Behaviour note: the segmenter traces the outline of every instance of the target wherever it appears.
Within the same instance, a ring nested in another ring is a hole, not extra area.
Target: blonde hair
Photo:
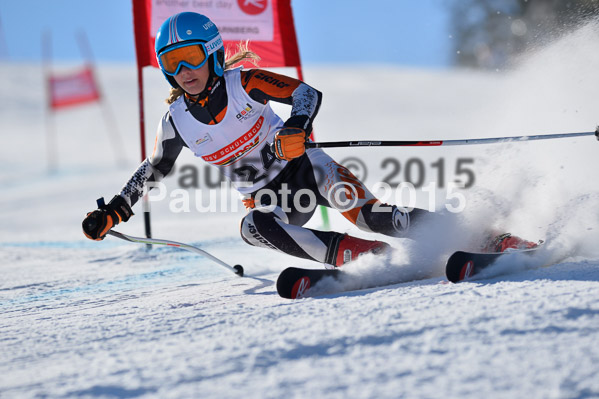
[[[260,57],[255,53],[249,49],[249,41],[246,40],[245,42],[240,42],[237,46],[237,50],[234,54],[229,57],[226,57],[226,50],[225,53],[225,63],[224,70],[226,71],[232,69],[235,65],[240,63],[244,61],[250,61],[253,65],[258,66],[257,62],[260,60]],[[168,97],[165,102],[170,105],[185,93],[181,88],[171,88]]]

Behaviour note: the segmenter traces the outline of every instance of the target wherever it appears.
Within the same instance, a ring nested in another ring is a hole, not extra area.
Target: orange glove
[[[278,131],[275,135],[273,146],[273,151],[278,159],[289,161],[302,156],[305,152],[306,133],[303,129],[295,127],[284,127]]]
[[[123,197],[116,195],[108,204],[104,204],[104,199],[102,198],[98,200],[98,209],[87,214],[82,224],[83,231],[87,238],[94,240],[103,240],[110,229],[121,222],[126,222],[133,214],[132,210]]]

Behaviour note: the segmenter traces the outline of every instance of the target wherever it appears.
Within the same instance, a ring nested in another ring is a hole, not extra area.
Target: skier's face
[[[192,95],[196,95],[202,92],[206,87],[210,74],[208,63],[206,62],[203,66],[197,69],[191,69],[185,66],[182,66],[178,74],[174,76],[175,80],[184,91]]]

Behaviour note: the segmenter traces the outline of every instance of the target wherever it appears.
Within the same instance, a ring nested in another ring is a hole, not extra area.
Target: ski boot
[[[528,241],[516,236],[514,236],[509,233],[505,233],[496,236],[490,240],[488,244],[484,248],[483,252],[496,252],[496,253],[509,251],[514,250],[531,249],[537,247],[539,243]]]
[[[338,244],[337,253],[334,266],[338,267],[355,260],[360,256],[368,253],[372,253],[376,255],[380,255],[390,251],[390,245],[384,242],[366,240],[350,236],[346,234],[341,239]]]

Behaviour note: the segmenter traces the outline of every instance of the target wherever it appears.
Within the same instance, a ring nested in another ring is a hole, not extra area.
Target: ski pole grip
[[[599,141],[599,125],[598,125],[595,132],[596,139]]]

